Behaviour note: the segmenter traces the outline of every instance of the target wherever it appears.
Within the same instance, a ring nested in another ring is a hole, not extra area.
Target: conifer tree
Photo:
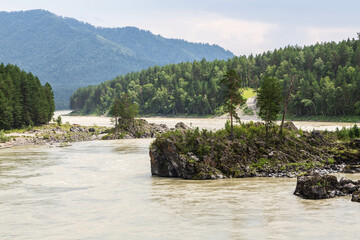
[[[54,102],[54,98],[51,87],[49,84],[42,86],[38,78],[29,73],[20,70],[17,66],[0,64],[0,130],[3,129],[20,128],[24,126],[43,124],[50,121],[55,109]]]
[[[226,111],[230,114],[231,132],[231,139],[233,139],[233,117],[238,120],[240,120],[236,112],[236,109],[238,105],[244,102],[244,100],[241,94],[240,88],[241,86],[241,81],[238,74],[237,73],[234,69],[229,69],[226,73],[220,82],[224,87],[224,93],[225,101],[224,105],[226,109]]]
[[[269,132],[269,128],[273,125],[277,118],[277,114],[279,113],[281,106],[280,104],[282,100],[282,90],[281,85],[279,81],[276,77],[267,77],[266,75],[261,83],[257,93],[258,93],[257,98],[257,104],[260,109],[259,114],[260,118],[265,122],[266,134],[266,138],[268,141]]]

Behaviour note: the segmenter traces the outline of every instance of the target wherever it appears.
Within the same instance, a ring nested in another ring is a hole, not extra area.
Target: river
[[[293,195],[297,179],[277,178],[257,178],[198,181],[151,177],[148,150],[151,139],[126,140],[79,142],[67,147],[39,146],[26,146],[0,150],[0,239],[184,239],[357,239],[360,234],[360,204],[351,202],[349,197],[313,201],[305,200]],[[208,128],[217,128],[213,120],[206,120]],[[341,174],[352,179],[360,179],[360,174],[350,175]],[[70,117],[81,125],[83,117]],[[105,119],[92,117],[100,122]]]
[[[144,119],[152,123],[161,124],[165,124],[172,128],[179,122],[183,122],[189,126],[203,128],[210,130],[218,129],[223,128],[227,119],[221,118],[174,118],[152,117],[145,118]],[[109,127],[113,126],[112,122],[110,117],[83,116],[67,116],[66,114],[70,113],[70,111],[59,111],[55,112],[55,118],[61,115],[63,123],[78,124],[89,126],[97,125],[98,126],[105,126]],[[335,131],[337,127],[340,129],[343,127],[351,127],[356,123],[332,122],[306,121],[294,121],[293,123],[299,128],[306,131],[318,130],[322,130]],[[243,122],[248,122],[251,120],[243,120]]]

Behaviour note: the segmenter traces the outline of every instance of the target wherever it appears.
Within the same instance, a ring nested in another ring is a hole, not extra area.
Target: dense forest
[[[360,115],[360,40],[348,39],[340,42],[318,43],[314,45],[302,47],[296,46],[289,46],[260,54],[255,55],[235,57],[228,60],[217,60],[209,62],[205,60],[168,65],[161,67],[156,66],[140,72],[134,72],[97,85],[79,89],[71,96],[71,108],[83,114],[106,114],[109,110],[112,102],[119,97],[121,93],[127,93],[139,106],[140,114],[197,114],[201,115],[208,114],[213,114],[223,105],[223,86],[220,85],[220,81],[227,69],[235,69],[238,73],[243,82],[243,87],[249,87],[257,89],[263,76],[274,76],[281,80],[284,91],[284,97],[291,93],[288,112],[299,116],[312,115],[337,116],[342,115]]]
[[[193,43],[178,39],[168,39],[134,27],[112,28],[101,28],[70,18],[65,18],[43,10],[33,10],[17,12],[0,12],[0,62],[16,64],[26,71],[30,71],[40,78],[42,83],[49,82],[54,89],[55,99],[57,109],[68,109],[70,96],[77,88],[99,83],[112,79],[116,76],[148,68],[149,66],[162,65],[187,61],[200,60],[204,57],[209,60],[232,58],[233,54],[216,45]]]
[[[43,87],[38,78],[32,75],[32,73],[27,73],[21,70],[16,66],[10,64],[6,66],[2,63],[0,65],[0,129],[6,129],[19,128],[31,125],[38,125],[46,123],[50,121],[53,115],[55,108],[53,92],[51,86],[47,82]]]

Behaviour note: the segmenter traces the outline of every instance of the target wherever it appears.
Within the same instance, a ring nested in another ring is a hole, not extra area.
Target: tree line
[[[20,68],[14,65],[9,64],[5,66],[2,62],[0,65],[0,129],[6,129],[21,128],[25,126],[31,126],[43,124],[50,121],[55,111],[54,96],[51,86],[47,82],[43,87],[38,78],[30,73],[20,70]]]
[[[71,96],[70,108],[82,114],[107,114],[114,100],[120,98],[121,94],[125,93],[129,95],[130,99],[138,105],[140,114],[171,115],[184,115],[189,114],[208,115],[218,113],[224,102],[225,87],[220,82],[227,70],[234,69],[242,81],[242,87],[258,88],[264,76],[279,78],[283,91],[283,97],[287,99],[287,112],[298,116],[315,115],[335,116],[346,115],[360,115],[360,62],[360,40],[351,39],[338,42],[318,43],[311,46],[289,46],[255,55],[235,57],[227,60],[217,60],[209,62],[205,60],[168,65],[161,67],[157,66],[138,72],[133,72],[98,85],[79,89]]]

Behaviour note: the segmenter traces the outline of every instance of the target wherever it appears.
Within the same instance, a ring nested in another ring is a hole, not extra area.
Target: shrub
[[[60,126],[62,125],[62,120],[61,116],[57,116],[59,117],[56,119],[57,124]]]
[[[360,130],[356,124],[353,127],[349,128],[348,129],[344,127],[340,130],[337,128],[336,129],[336,134],[339,140],[346,140],[353,139],[359,137],[360,137]]]
[[[355,124],[352,129],[353,129],[354,135],[354,137],[358,138],[359,136],[360,138],[360,131],[359,127]]]
[[[328,158],[327,163],[330,164],[334,164],[335,161],[334,158]]]
[[[10,137],[6,136],[3,130],[1,130],[0,133],[0,142],[3,143],[8,142],[10,139]]]
[[[246,115],[254,115],[254,114],[253,110],[246,105],[245,106],[243,109],[243,113]]]

